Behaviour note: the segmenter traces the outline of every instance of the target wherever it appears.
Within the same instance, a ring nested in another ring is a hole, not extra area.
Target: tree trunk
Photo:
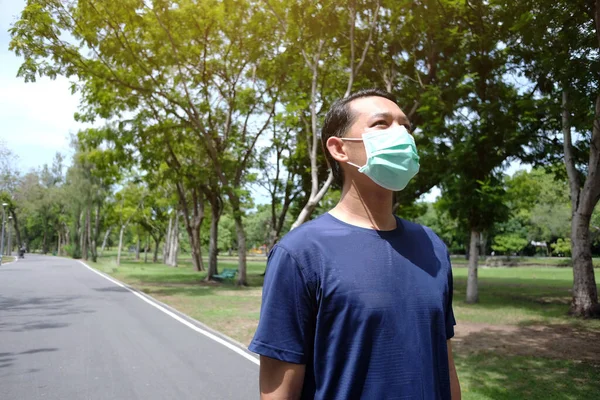
[[[600,196],[600,95],[596,97],[595,116],[589,152],[588,174],[582,189],[580,184],[579,173],[575,166],[575,158],[572,145],[569,104],[569,99],[567,88],[563,88],[562,104],[563,108],[562,119],[564,159],[569,181],[572,213],[571,232],[573,272],[574,278],[570,314],[586,318],[600,316],[600,308],[592,260],[590,235],[589,231],[591,216]]]
[[[158,237],[154,239],[155,242],[153,256],[153,263],[157,263],[158,259],[158,251],[161,239],[163,239],[159,236],[156,236]]]
[[[85,210],[81,212],[80,219],[82,222],[80,228],[80,241],[81,255],[84,260],[88,260],[87,234],[87,225],[86,212]]]
[[[312,70],[311,99],[310,110],[311,114],[310,135],[308,135],[307,145],[310,160],[311,172],[311,190],[307,204],[304,206],[295,222],[292,225],[291,230],[296,228],[309,219],[317,205],[327,191],[333,180],[333,175],[330,170],[328,178],[321,189],[319,189],[318,168],[317,158],[318,138],[319,133],[317,128],[318,118],[316,109],[317,105],[318,95],[317,91],[319,68],[320,56],[325,42],[322,38],[319,43],[319,47],[313,61],[312,65],[307,66]]]
[[[472,304],[478,302],[478,274],[477,272],[479,252],[478,246],[479,232],[474,229],[471,230],[470,247],[469,255],[468,274],[466,297],[466,302]]]
[[[190,241],[191,253],[193,266],[196,271],[203,271],[204,267],[201,252],[201,247],[200,232],[202,223],[204,219],[204,195],[199,188],[194,188],[190,189],[191,201],[191,211],[186,198],[186,192],[182,183],[178,182],[176,185],[179,197],[180,206],[184,216],[185,227]]]
[[[10,212],[12,216],[13,224],[15,231],[17,243],[17,248],[20,248],[22,245],[21,236],[17,217],[16,212],[12,209],[11,208],[9,212]]]
[[[209,246],[209,265],[208,269],[207,280],[211,280],[213,276],[218,274],[218,267],[217,263],[218,259],[217,255],[218,251],[218,226],[223,207],[221,198],[217,193],[213,192],[211,193],[207,193],[207,195],[211,204],[211,220]]]
[[[242,286],[247,286],[247,275],[246,268],[247,270],[246,249],[246,236],[243,225],[242,212],[240,206],[240,202],[239,198],[233,190],[229,190],[228,195],[232,208],[235,224],[237,236],[238,254],[238,278],[237,285]]]
[[[103,256],[103,253],[105,249],[107,242],[107,240],[109,236],[112,229],[112,225],[111,227],[109,227],[105,233],[102,245],[101,247],[100,256]]]
[[[136,247],[136,251],[135,260],[138,261],[140,260],[140,253],[141,241],[138,233],[137,238]]]
[[[100,204],[97,204],[96,206],[94,222],[94,227],[93,232],[91,238],[91,242],[90,246],[92,258],[93,261],[96,262],[98,257],[97,246],[98,239],[100,227]]]
[[[144,250],[144,263],[147,263],[148,258],[149,244],[149,236],[147,233],[146,238]],[[158,245],[156,245],[154,254],[156,259],[157,248],[158,250]],[[156,262],[155,260],[154,262]]]
[[[314,210],[320,201],[322,199],[333,182],[333,175],[330,170],[328,178],[321,189],[314,195],[312,189],[310,195],[309,200],[305,206],[304,206],[295,222],[293,224],[290,230],[292,230],[296,228],[305,222],[308,221]]]
[[[479,247],[480,249],[479,254],[480,256],[484,256],[486,255],[487,239],[487,234],[484,232],[483,231],[480,235],[480,240]]]
[[[600,316],[600,307],[598,303],[598,296],[592,260],[591,245],[589,228],[591,216],[575,213],[572,220],[572,231],[571,235],[572,245],[572,255],[574,282],[573,285],[573,297],[570,312],[574,315],[586,318]]]
[[[87,241],[88,253],[91,254],[93,263],[94,262],[96,262],[96,258],[94,254],[95,253],[93,248],[95,244],[93,240],[92,230],[91,223],[91,207],[89,207],[87,211],[86,223],[87,227]]]
[[[179,214],[180,213],[176,212],[174,218],[172,226],[170,230],[170,242],[168,248],[169,248],[169,252],[166,264],[172,267],[177,267],[177,260],[179,245]]]
[[[72,257],[78,259],[76,258],[81,258],[81,251],[80,230],[80,226],[81,222],[80,217],[80,209],[78,205],[77,208],[73,215],[72,222],[73,225],[71,231],[71,238],[70,242],[74,245]]]
[[[122,225],[120,229],[119,237],[119,241],[117,257],[117,266],[120,266],[120,262],[122,245],[124,231],[126,227],[126,225]]]
[[[173,217],[169,217],[169,223],[166,235],[166,237],[163,250],[163,264],[168,264],[171,242],[172,229]]]
[[[190,228],[190,242],[192,261],[195,270],[199,272],[205,270],[202,258],[202,254],[200,238],[200,227],[201,223],[192,222]]]
[[[44,223],[43,233],[42,252],[44,255],[47,254],[48,250],[47,249],[47,229]]]

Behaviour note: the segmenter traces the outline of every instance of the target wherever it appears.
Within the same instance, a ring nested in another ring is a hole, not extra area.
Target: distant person
[[[261,355],[260,378],[261,399],[454,399],[460,399],[460,387],[452,356],[450,340],[454,335],[455,321],[452,308],[453,281],[447,247],[431,230],[393,215],[393,192],[402,190],[419,170],[419,158],[408,120],[390,93],[377,90],[365,90],[336,102],[326,115],[321,138],[327,159],[343,189],[340,202],[332,210],[288,233],[270,252],[264,286],[260,322],[249,349]]]

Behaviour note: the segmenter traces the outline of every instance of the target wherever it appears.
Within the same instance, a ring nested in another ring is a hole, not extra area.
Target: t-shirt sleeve
[[[263,288],[262,303],[258,328],[249,347],[250,350],[261,355],[287,362],[299,364],[305,364],[314,339],[314,323],[316,316],[315,294],[306,279],[301,267],[291,255],[284,248],[277,246],[270,252]]]
[[[451,264],[449,254],[448,257],[448,293],[446,297],[445,314],[446,336],[446,340],[451,339],[454,335],[454,327],[456,324],[456,322],[453,311],[453,277]]]

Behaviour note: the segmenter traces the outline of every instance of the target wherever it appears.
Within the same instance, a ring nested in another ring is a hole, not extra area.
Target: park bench
[[[236,270],[238,269],[224,269],[220,274],[214,275],[213,276],[214,279],[220,280],[229,279],[233,279],[236,275],[238,271]]]

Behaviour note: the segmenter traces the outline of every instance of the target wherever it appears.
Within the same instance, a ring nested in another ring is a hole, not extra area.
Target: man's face
[[[410,132],[410,123],[407,117],[395,103],[385,98],[384,97],[365,97],[357,99],[351,102],[349,106],[354,116],[354,122],[345,136],[347,138],[362,138],[363,134],[374,131],[388,130],[393,131],[399,129],[402,125]],[[360,166],[365,165],[367,159],[366,152],[362,141],[343,141],[344,149],[350,161]],[[345,172],[355,173],[361,175],[354,167],[345,165]]]

